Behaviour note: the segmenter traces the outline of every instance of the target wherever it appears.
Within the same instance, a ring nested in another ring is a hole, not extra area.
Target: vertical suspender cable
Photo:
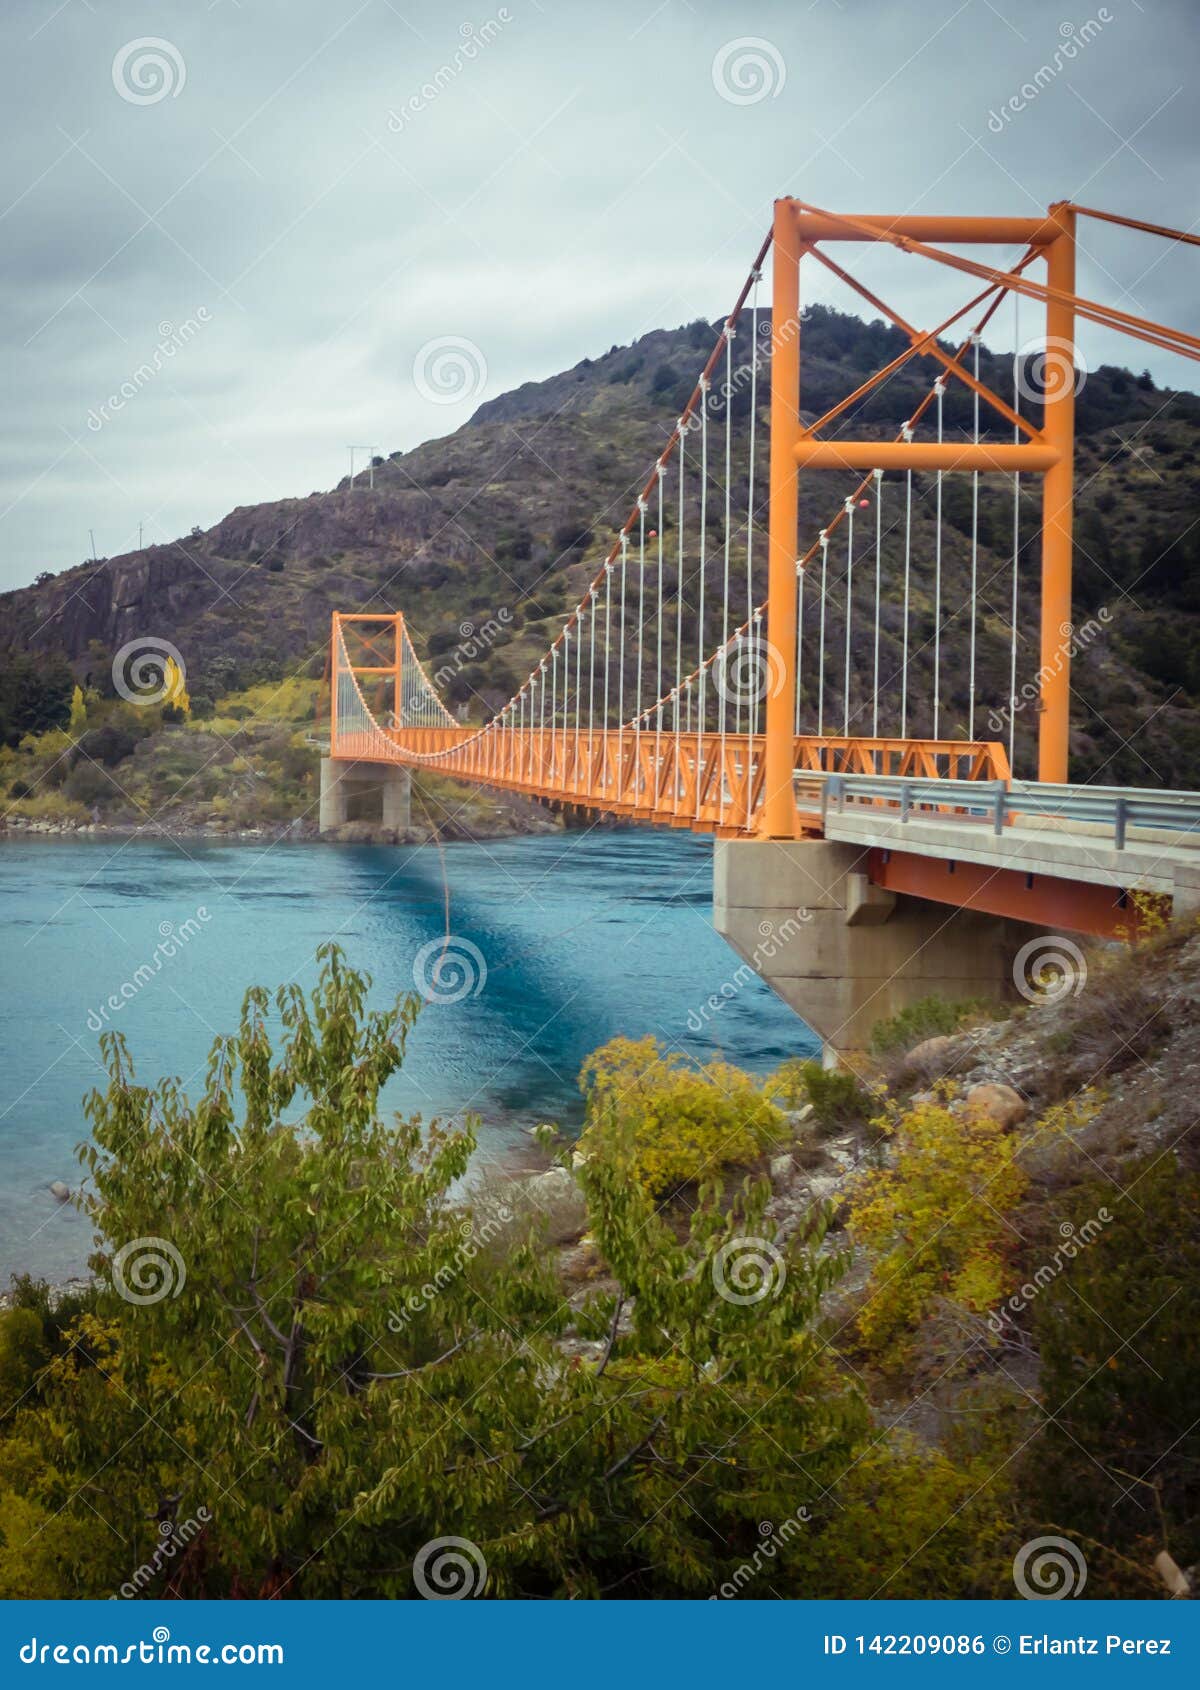
[[[703,740],[707,673],[703,666],[705,632],[706,546],[708,464],[708,402],[709,382],[707,377],[702,377],[700,382],[701,394],[701,463],[700,488],[699,580],[697,652],[698,677],[697,682],[698,703],[697,716],[695,810],[696,818],[700,816]]]
[[[565,787],[567,778],[567,759],[568,713],[570,690],[570,650],[571,624],[569,619],[563,630],[563,676],[561,756],[559,762],[559,785]]]
[[[801,562],[797,559],[797,627],[796,650],[794,735],[798,736],[800,731],[803,670],[804,582],[806,571]]]
[[[556,770],[557,752],[558,663],[558,646],[556,642],[551,649],[551,701],[549,753],[549,781],[553,784]]]
[[[522,758],[523,765],[526,769],[525,779],[531,784],[533,779],[533,753],[535,712],[534,697],[534,679],[530,675],[523,690],[526,696],[525,713],[525,730],[526,740]]]
[[[641,762],[640,758],[642,721],[644,634],[646,500],[640,496],[638,500],[639,524],[639,545],[636,707],[634,727],[633,778],[633,797],[636,804],[641,792]]]
[[[723,671],[719,687],[720,749],[717,782],[718,820],[724,820],[726,734],[729,670],[730,567],[732,511],[732,429],[733,413],[732,344],[736,330],[728,320],[725,326],[725,486],[723,554],[722,629]]]
[[[683,597],[685,545],[685,445],[686,431],[682,419],[677,426],[679,438],[678,467],[679,481],[679,501],[677,531],[676,638],[675,712],[675,728],[677,740],[680,733],[683,677],[682,658]],[[676,756],[678,761],[680,749],[677,743]]]
[[[666,465],[660,460],[656,470],[657,490],[657,603],[655,699],[657,703],[654,767],[654,800],[656,808],[661,786],[661,744],[663,709],[663,627],[664,605],[664,488],[666,473]]]
[[[1010,650],[1009,727],[1008,742],[1009,771],[1013,769],[1015,734],[1019,575],[1020,529],[1020,472],[1016,471],[1013,478],[1012,559]],[[1019,295],[1013,291],[1014,318],[1013,408],[1019,415],[1021,394],[1020,381],[1020,350]],[[1014,424],[1014,440],[1020,442],[1020,429]]]
[[[759,674],[762,652],[762,610],[755,609],[751,619],[751,648],[748,670],[753,675]],[[751,728],[749,744],[753,745],[758,733],[758,710],[759,688],[752,685],[750,707]],[[748,757],[747,766],[747,829],[751,827],[753,804],[753,788],[752,765]]]
[[[602,765],[604,773],[603,789],[607,795],[609,788],[610,749],[609,728],[610,718],[611,582],[613,564],[610,560],[605,562],[605,598],[604,631],[605,662],[602,731]]]
[[[936,493],[935,586],[934,594],[935,608],[933,671],[933,708],[932,731],[935,741],[939,736],[940,698],[941,575],[942,565],[942,504],[943,472],[939,469],[936,473],[935,483]],[[940,376],[935,383],[937,406],[937,440],[940,445],[943,439],[943,402],[945,386]]]
[[[575,789],[578,793],[581,788],[582,768],[581,745],[582,675],[582,663],[584,608],[582,604],[577,608],[575,619],[576,627],[576,670],[574,755]]]
[[[901,720],[900,733],[902,739],[907,737],[907,718],[909,631],[912,532],[913,485],[912,469],[906,471],[905,537],[904,548],[903,613],[901,687]],[[910,422],[902,424],[902,435],[905,442],[912,442],[913,432]]]
[[[591,612],[591,626],[590,649],[588,705],[588,770],[587,781],[589,788],[594,780],[594,722],[596,626],[597,592],[594,583],[590,590]]]
[[[852,615],[854,515],[854,502],[852,498],[846,498],[844,508],[847,518],[847,545],[844,664],[843,721],[843,737],[849,737]]]
[[[971,568],[970,605],[968,740],[974,741],[975,694],[976,687],[978,546],[979,510],[979,470],[972,471]],[[973,395],[973,438],[977,445],[980,438],[980,405],[977,387]],[[978,384],[980,357],[980,335],[974,332],[971,337],[973,345],[973,376]]]
[[[538,740],[539,746],[539,785],[547,786],[547,770],[545,724],[546,686],[545,677],[546,661],[543,657],[540,667],[540,720]]]
[[[757,376],[759,349],[757,300],[760,271],[756,268],[752,274],[751,311],[750,396],[750,418],[749,422],[746,563],[746,621],[750,622],[753,610],[753,541],[755,517],[755,467],[757,404]],[[747,828],[750,824],[751,816],[754,758],[754,740],[749,706],[747,711],[748,733],[745,758],[747,799]]]
[[[626,590],[628,551],[628,537],[624,532],[621,536],[620,555],[620,594],[617,674],[618,696],[618,751],[616,796],[620,800],[624,776],[624,735],[625,731],[624,700],[626,634]]]
[[[821,529],[819,537],[821,552],[821,569],[819,621],[818,688],[818,737],[824,736],[824,711],[826,648],[827,568],[829,540],[827,530]]]
[[[882,500],[883,470],[878,468],[873,471],[876,509],[874,648],[873,685],[872,737],[878,739],[880,644],[882,525]]]

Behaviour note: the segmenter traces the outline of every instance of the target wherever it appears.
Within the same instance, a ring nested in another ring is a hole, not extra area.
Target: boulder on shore
[[[967,1091],[964,1100],[965,1109],[969,1113],[985,1115],[1006,1129],[1013,1127],[1026,1117],[1029,1112],[1027,1101],[1012,1086],[1002,1083],[979,1083]]]

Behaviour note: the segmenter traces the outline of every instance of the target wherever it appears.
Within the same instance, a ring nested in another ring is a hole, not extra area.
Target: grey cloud
[[[723,4],[618,0],[604,8],[553,0],[455,10],[394,0],[227,0],[214,6],[19,0],[3,10],[0,286],[10,398],[0,460],[0,585],[81,560],[92,527],[102,554],[174,535],[240,504],[331,485],[345,472],[349,442],[396,450],[459,425],[473,406],[431,406],[412,386],[415,352],[438,335],[467,335],[487,358],[487,397],[654,327],[721,310],[736,290],[780,192],[847,209],[1027,211],[1063,196],[1185,226],[1193,216],[1196,42],[1187,4],[1124,0],[1052,11],[1036,0]],[[1080,288],[1182,326],[1192,326],[1194,255],[1099,227],[1088,229]],[[865,272],[918,322],[946,314],[964,295],[955,278],[889,254],[865,253]],[[169,41],[187,68],[179,95],[134,105],[113,87],[113,56],[144,35]],[[713,58],[743,36],[765,40],[783,67],[782,87],[742,104],[720,97]],[[179,327],[203,307],[212,319],[96,431],[87,419],[151,358],[166,326]],[[1192,368],[1097,333],[1080,335],[1085,356],[1147,363],[1159,379],[1193,386]],[[1103,12],[1109,20],[1047,78],[1067,22],[1079,33]],[[1038,93],[997,126],[988,120],[1033,81]],[[814,296],[850,304],[814,276]]]

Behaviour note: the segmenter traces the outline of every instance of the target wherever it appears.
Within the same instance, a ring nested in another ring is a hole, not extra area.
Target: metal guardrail
[[[822,823],[827,821],[831,808],[845,815],[848,801],[853,810],[883,803],[896,810],[902,823],[915,814],[958,812],[961,817],[989,820],[994,834],[1001,835],[1005,826],[1032,814],[1111,827],[1116,850],[1124,850],[1129,827],[1165,828],[1178,833],[1200,833],[1200,793],[1060,785],[1032,782],[983,782],[850,774],[811,775],[809,771],[796,771],[799,783],[819,782]]]

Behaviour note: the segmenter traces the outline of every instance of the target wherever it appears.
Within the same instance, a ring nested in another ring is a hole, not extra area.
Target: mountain
[[[458,432],[376,462],[373,488],[344,481],[328,492],[237,508],[213,527],[164,545],[76,567],[1,597],[0,639],[9,651],[66,656],[79,679],[102,677],[116,649],[136,636],[165,636],[183,652],[193,701],[298,672],[316,679],[324,670],[331,610],[403,609],[425,656],[444,658],[450,701],[476,719],[504,702],[542,653],[607,551],[713,344],[714,325],[702,322],[660,331],[485,403]],[[1078,398],[1076,629],[1073,718],[1073,769],[1077,776],[1145,785],[1200,785],[1200,727],[1192,707],[1200,686],[1200,536],[1196,523],[1200,399],[1156,388],[1148,375],[1105,365],[1084,375]],[[1012,480],[982,477],[979,507],[979,628],[976,733],[1006,738],[1004,721],[983,725],[1008,694]],[[804,412],[809,421],[908,345],[898,329],[813,306],[803,320]],[[942,732],[966,729],[967,635],[961,615],[970,574],[971,484],[965,476],[943,480],[942,606]],[[914,476],[910,699],[931,694],[936,481]],[[882,726],[897,704],[902,647],[903,477],[887,476],[881,627]],[[915,358],[841,418],[838,427],[890,438],[928,390],[937,365]],[[1037,686],[1037,489],[1031,481],[1021,497],[1018,690]],[[851,478],[816,472],[802,478],[801,535],[811,540],[852,490]],[[755,590],[764,590],[768,369],[760,369],[757,398]],[[731,508],[746,511],[750,393],[745,383],[734,392]],[[706,518],[711,556],[723,541],[723,411],[713,418],[715,464]],[[851,643],[860,700],[874,663],[873,619],[857,597]],[[973,426],[970,391],[952,381],[943,406],[947,437],[962,437]],[[838,589],[845,551],[840,535],[831,547],[830,639],[842,650]],[[1025,705],[1016,722],[1018,772],[1030,773],[1036,711]],[[1003,393],[1011,390],[1010,360],[980,348],[980,375]],[[745,520],[731,533],[731,558],[744,579]],[[701,521],[694,475],[683,518],[693,538]],[[806,659],[805,719],[815,714],[811,659]],[[693,604],[683,614],[690,650],[699,636]],[[924,705],[910,715],[910,732],[930,729]],[[855,594],[874,589],[860,563]],[[670,560],[676,514],[667,510]]]

